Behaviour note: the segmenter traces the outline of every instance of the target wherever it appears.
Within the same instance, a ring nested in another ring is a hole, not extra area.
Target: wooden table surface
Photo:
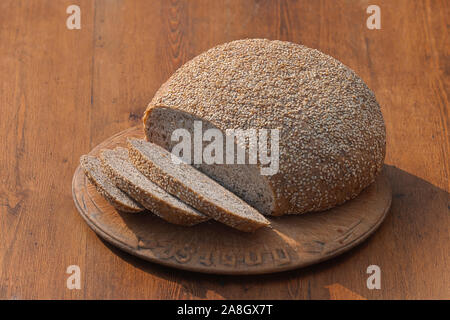
[[[448,30],[449,4],[447,0],[419,1],[400,0],[396,1],[327,1],[201,0],[181,1],[1,0],[0,5],[0,272],[0,299],[54,298],[59,299],[240,299],[334,299],[359,296],[370,299],[411,299],[450,298],[449,261],[449,112],[448,108],[450,60]],[[312,267],[271,275],[241,277],[205,275],[175,270],[142,261],[103,242],[86,225],[75,208],[71,193],[71,180],[80,156],[111,135],[138,124],[144,108],[160,85],[182,64],[208,48],[224,42],[249,37],[288,40],[318,49],[337,58],[357,72],[375,93],[382,109],[387,127],[387,169],[393,188],[393,201],[390,213],[378,231],[362,245],[339,257]],[[68,30],[66,7],[76,3],[81,9],[81,30]],[[376,3],[381,9],[381,30],[368,30],[366,7]],[[81,290],[69,290],[66,286],[68,265],[79,265],[81,272]],[[368,265],[378,265],[381,270],[381,290],[369,290],[366,285]]]

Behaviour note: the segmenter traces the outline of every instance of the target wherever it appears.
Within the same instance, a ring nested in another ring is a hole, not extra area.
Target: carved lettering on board
[[[271,253],[275,264],[280,265],[290,264],[291,260],[289,256],[287,251],[283,248],[274,248],[276,249],[272,249]]]
[[[245,264],[249,266],[260,265],[263,261],[261,252],[254,252],[248,251],[245,253],[244,262]]]

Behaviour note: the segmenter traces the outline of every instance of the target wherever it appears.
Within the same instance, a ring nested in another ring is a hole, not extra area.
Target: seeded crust
[[[96,188],[99,193],[112,205],[119,211],[134,213],[143,211],[145,209],[140,204],[136,202],[121,190],[116,187],[109,179],[102,170],[100,160],[93,156],[83,155],[80,159],[80,165],[89,180]]]
[[[192,226],[201,222],[208,220],[209,218],[166,192],[142,175],[129,161],[127,149],[118,147],[114,150],[102,150],[100,157],[104,170],[110,179],[121,189],[125,191],[132,197],[146,208],[158,216],[167,221],[174,224],[186,226]]]
[[[219,129],[280,129],[280,153],[279,172],[275,175],[262,177],[274,197],[269,207],[259,209],[264,214],[278,215],[303,213],[331,208],[355,197],[376,178],[382,167],[385,155],[385,127],[381,111],[374,94],[354,72],[337,60],[317,50],[293,43],[260,39],[245,39],[219,45],[196,57],[178,69],[158,91],[148,106],[143,119],[147,139],[169,150],[171,132],[161,132],[160,121],[154,121],[155,111],[168,108],[187,113],[195,117],[209,122]],[[220,182],[225,179],[219,176],[213,178]],[[232,186],[227,185],[231,191],[238,193]]]
[[[198,210],[216,220],[236,229],[247,232],[252,232],[261,227],[269,226],[270,222],[263,217],[260,213],[242,200],[190,165],[183,163],[176,164],[172,161],[171,154],[166,150],[156,145],[143,140],[135,139],[128,139],[128,147],[130,159],[134,166],[152,181],[168,192],[174,195]]]

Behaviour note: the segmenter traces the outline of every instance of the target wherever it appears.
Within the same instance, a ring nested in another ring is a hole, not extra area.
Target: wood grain
[[[387,299],[450,298],[449,260],[449,119],[448,110],[449,82],[448,1],[376,0],[382,12],[382,30],[368,30],[365,24],[368,1],[276,1],[264,0],[166,1],[88,1],[2,0],[0,4],[0,136],[2,149],[0,159],[0,299],[29,298],[205,299],[225,298],[330,299],[330,291],[325,287],[337,283],[367,299]],[[71,199],[71,179],[80,155],[115,133],[140,123],[140,115],[161,83],[180,65],[209,47],[223,42],[247,37],[259,37],[288,40],[316,48],[337,58],[356,71],[374,91],[381,106],[387,127],[387,172],[394,190],[391,212],[377,233],[362,245],[337,258],[306,269],[273,275],[246,277],[211,276],[173,270],[139,260],[104,243],[89,229],[78,215]],[[77,3],[82,10],[82,30],[68,30],[65,26],[66,6]],[[82,290],[66,289],[66,267],[71,264],[78,264],[82,271]],[[382,271],[382,290],[368,290],[366,268],[372,264],[378,264]]]

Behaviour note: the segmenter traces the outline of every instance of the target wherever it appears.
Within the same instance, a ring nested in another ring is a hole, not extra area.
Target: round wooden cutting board
[[[214,221],[210,221],[191,227],[183,227],[170,224],[148,212],[130,214],[117,211],[99,195],[78,166],[74,174],[72,188],[75,204],[81,215],[92,229],[105,240],[130,253],[144,259],[171,267],[200,272],[222,274],[260,274],[277,272],[307,266],[328,259],[344,252],[360,243],[373,233],[385,218],[391,203],[391,190],[384,171],[371,186],[367,188],[355,199],[340,206],[324,212],[274,218],[269,218],[273,228],[262,228],[251,234],[235,230]],[[91,155],[98,155],[100,149],[124,146],[127,137],[142,137],[142,127],[138,126],[124,131],[108,139],[92,150]]]

